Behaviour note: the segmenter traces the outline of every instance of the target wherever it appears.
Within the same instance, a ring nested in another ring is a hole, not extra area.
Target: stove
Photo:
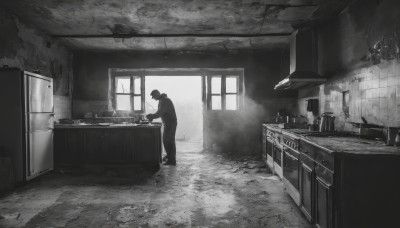
[[[298,205],[300,205],[300,199],[299,184],[300,186],[299,165],[300,156],[299,147],[299,137],[292,133],[301,134],[305,134],[309,131],[305,129],[296,129],[296,132],[291,133],[284,131],[282,135],[283,149],[283,178],[282,178],[284,186],[286,190],[291,196]]]

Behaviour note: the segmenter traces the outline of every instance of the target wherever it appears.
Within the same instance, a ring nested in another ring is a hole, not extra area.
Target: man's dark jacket
[[[158,105],[158,110],[157,112],[153,114],[153,119],[161,117],[163,123],[168,124],[176,123],[177,121],[177,119],[175,109],[172,101],[166,96],[168,95],[164,93],[160,95],[160,97]]]

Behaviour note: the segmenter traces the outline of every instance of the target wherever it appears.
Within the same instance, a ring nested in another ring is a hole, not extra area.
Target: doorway
[[[202,76],[161,76],[153,75],[151,76],[145,76],[145,106],[146,114],[150,113],[154,113],[157,111],[158,101],[153,100],[150,95],[151,91],[155,89],[159,90],[161,93],[165,93],[171,99],[174,104],[176,113],[177,114],[178,124],[176,134],[177,147],[181,147],[184,145],[193,148],[193,146],[203,148],[203,116],[202,93]],[[154,121],[161,121],[159,118]]]

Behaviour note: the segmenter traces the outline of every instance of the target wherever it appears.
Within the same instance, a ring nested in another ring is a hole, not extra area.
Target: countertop
[[[89,129],[97,128],[106,129],[113,128],[111,129],[118,128],[161,128],[161,124],[130,124],[132,123],[122,124],[105,123],[97,124],[85,124],[79,123],[81,124],[55,124],[54,127],[56,129]]]
[[[377,140],[362,138],[354,134],[338,133],[340,135],[334,135],[336,134],[321,136],[316,133],[312,133],[307,136],[307,130],[303,129],[283,129],[279,128],[277,124],[264,124],[267,126],[281,132],[288,132],[294,134],[303,140],[326,149],[328,152],[340,154],[356,154],[363,155],[361,154],[370,155],[396,155],[400,156],[400,147],[386,146],[384,141]]]

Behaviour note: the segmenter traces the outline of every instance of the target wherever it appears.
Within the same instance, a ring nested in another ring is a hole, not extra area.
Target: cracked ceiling
[[[0,5],[8,11],[15,14],[23,21],[33,25],[48,34],[57,37],[72,49],[95,50],[173,50],[196,51],[209,51],[255,49],[265,49],[288,44],[288,35],[293,32],[296,28],[319,23],[340,12],[349,4],[350,0],[168,0],[68,0],[1,0]]]

